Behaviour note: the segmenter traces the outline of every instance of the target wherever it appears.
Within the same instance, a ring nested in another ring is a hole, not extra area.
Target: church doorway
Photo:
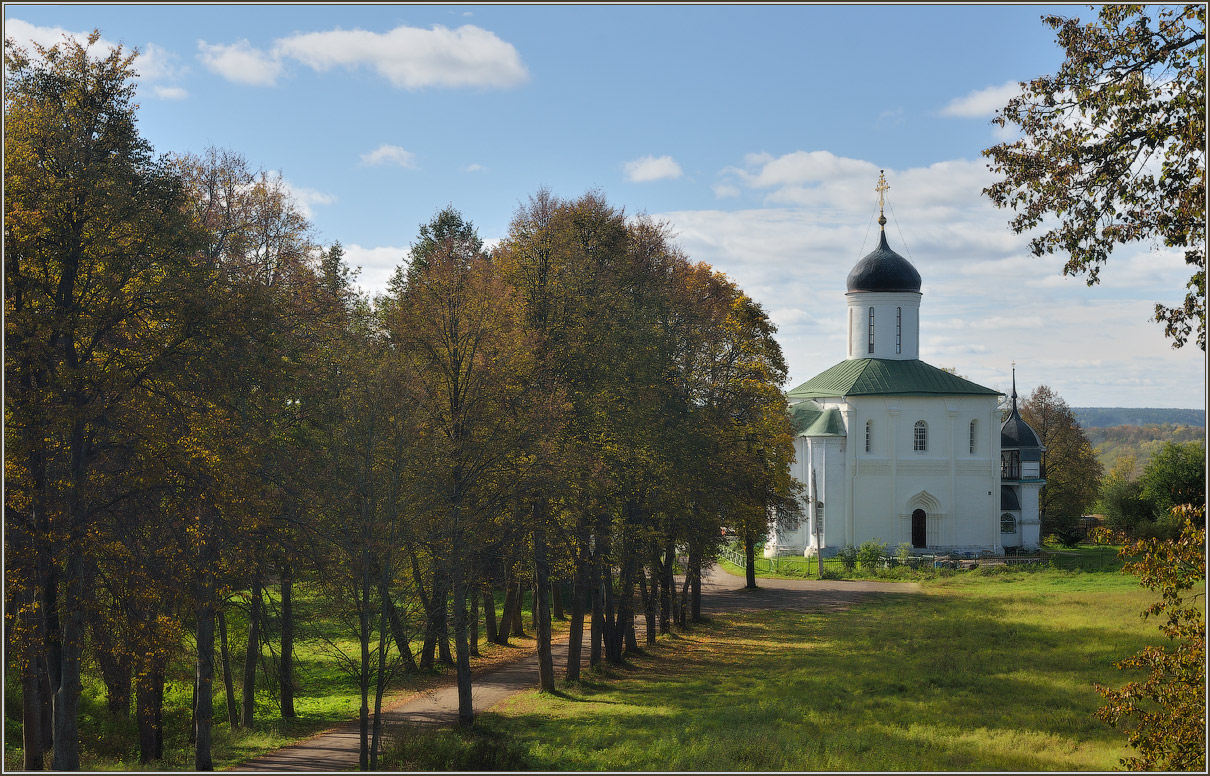
[[[911,532],[912,538],[912,544],[914,548],[926,548],[926,515],[925,511],[921,509],[917,509],[912,514]]]

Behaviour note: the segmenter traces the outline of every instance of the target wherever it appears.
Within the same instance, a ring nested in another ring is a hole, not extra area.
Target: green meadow
[[[1139,615],[1152,598],[1133,578],[1118,574],[1043,569],[1035,571],[977,571],[924,580],[924,594],[890,594],[838,613],[755,612],[718,616],[708,623],[661,639],[625,666],[590,672],[583,682],[563,685],[556,694],[522,693],[481,717],[478,733],[413,733],[394,743],[388,767],[427,769],[493,767],[545,770],[932,770],[1021,771],[1114,769],[1126,751],[1123,735],[1091,716],[1101,702],[1093,683],[1120,684],[1129,677],[1111,665],[1159,636],[1154,626]]]

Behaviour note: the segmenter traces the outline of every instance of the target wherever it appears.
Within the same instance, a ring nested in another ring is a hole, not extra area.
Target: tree
[[[1153,503],[1157,518],[1168,515],[1173,507],[1180,504],[1202,504],[1206,498],[1206,481],[1205,477],[1206,451],[1204,444],[1200,442],[1177,443],[1167,442],[1151,459],[1145,467],[1140,478],[1141,496]]]
[[[1144,681],[1133,681],[1116,690],[1100,684],[1095,687],[1108,703],[1097,712],[1097,717],[1116,727],[1134,723],[1127,731],[1128,742],[1140,753],[1136,757],[1122,758],[1122,765],[1134,770],[1206,771],[1205,733],[1206,687],[1204,596],[1206,581],[1206,552],[1203,504],[1175,506],[1173,515],[1184,520],[1178,540],[1147,539],[1125,544],[1120,553],[1123,558],[1138,558],[1123,566],[1123,572],[1135,574],[1143,586],[1159,593],[1160,599],[1144,611],[1144,617],[1161,616],[1160,630],[1170,641],[1169,646],[1151,645],[1131,657],[1115,664],[1118,668],[1148,671]]]
[[[1100,269],[1116,246],[1148,241],[1185,249],[1185,261],[1194,268],[1182,306],[1155,305],[1155,319],[1179,348],[1194,334],[1199,347],[1205,351],[1205,251],[1206,235],[1205,142],[1205,5],[1159,6],[1124,4],[1101,6],[1096,20],[1082,25],[1079,19],[1045,14],[1041,19],[1056,32],[1066,57],[1055,76],[1042,76],[1020,84],[1022,93],[1011,99],[992,121],[1000,126],[1016,125],[1024,137],[985,149],[992,171],[1004,177],[983,191],[995,205],[1017,211],[1009,226],[1018,234],[1042,226],[1045,230],[1029,241],[1033,255],[1067,253],[1064,274],[1085,274],[1089,285],[1097,283]]]
[[[415,504],[431,514],[434,528],[431,547],[439,578],[449,582],[452,598],[459,723],[467,726],[473,722],[467,608],[474,548],[488,531],[487,516],[504,510],[514,492],[514,483],[525,478],[520,461],[530,457],[527,449],[542,427],[538,411],[528,412],[532,397],[532,343],[526,341],[516,296],[494,271],[471,224],[447,208],[421,230],[421,238],[412,251],[419,264],[411,267],[397,296],[389,300],[384,321],[390,344],[402,360],[401,389],[406,391],[417,417]],[[430,618],[446,617],[446,587],[431,591]]]
[[[1119,461],[1105,477],[1101,487],[1100,499],[1097,505],[1097,510],[1105,515],[1108,527],[1115,531],[1133,535],[1136,527],[1153,519],[1153,507],[1150,501],[1142,495],[1142,484],[1131,476],[1136,466],[1134,456],[1127,456]]]
[[[30,569],[31,610],[46,626],[33,630],[46,640],[45,653],[54,694],[53,765],[59,769],[79,769],[79,710],[86,610],[95,598],[98,523],[117,494],[127,440],[114,420],[146,385],[167,373],[194,332],[194,320],[210,282],[205,268],[192,261],[201,234],[186,220],[186,195],[178,173],[164,160],[156,159],[136,128],[133,56],[119,47],[96,59],[87,52],[101,35],[94,30],[86,45],[69,40],[48,49],[36,46],[33,55],[5,41],[5,290],[6,530],[27,558],[9,560],[10,567]]]
[[[1039,505],[1043,521],[1042,534],[1072,528],[1097,497],[1102,468],[1083,430],[1067,403],[1046,385],[1037,387],[1021,405],[1020,415],[1036,433],[1044,449],[1041,462],[1046,483],[1041,492]]]

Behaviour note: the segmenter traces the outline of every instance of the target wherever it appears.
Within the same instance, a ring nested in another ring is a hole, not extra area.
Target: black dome
[[[921,276],[911,263],[890,248],[882,231],[879,246],[856,264],[847,277],[847,292],[871,291],[919,292],[921,287]]]
[[[1003,422],[1001,430],[1002,438],[1001,449],[1016,448],[1041,448],[1035,431],[1018,415],[1014,400],[1014,406],[1008,418]]]

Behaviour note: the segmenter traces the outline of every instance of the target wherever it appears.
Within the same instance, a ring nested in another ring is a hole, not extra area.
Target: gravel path
[[[893,593],[919,593],[921,587],[914,583],[899,583],[760,579],[756,590],[743,589],[744,579],[720,570],[716,565],[703,580],[703,610],[708,613],[763,610],[840,611],[874,595]],[[354,721],[290,746],[263,755],[229,770],[238,771],[312,772],[354,770],[358,767],[359,733],[358,723]],[[519,659],[476,677],[473,682],[473,704],[476,712],[484,711],[510,695],[534,687],[537,681],[537,652],[530,652]],[[456,685],[450,684],[405,701],[384,712],[384,724],[387,729],[403,724],[443,725],[456,723],[457,698]],[[561,675],[567,660],[566,634],[561,641],[551,644],[557,675]],[[641,614],[635,625],[643,627]]]

